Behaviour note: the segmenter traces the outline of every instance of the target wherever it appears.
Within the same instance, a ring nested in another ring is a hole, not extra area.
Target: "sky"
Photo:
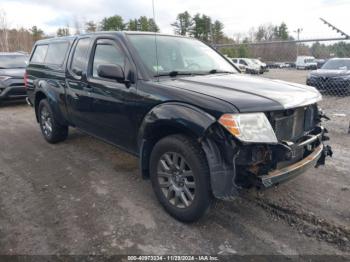
[[[162,33],[173,33],[173,28],[169,25],[175,21],[177,14],[186,10],[191,14],[204,13],[223,22],[225,34],[230,37],[241,35],[246,36],[252,27],[256,28],[262,24],[279,24],[285,21],[291,34],[296,37],[294,31],[298,28],[303,28],[300,38],[305,39],[325,37],[334,37],[339,36],[318,19],[323,18],[350,34],[350,24],[348,20],[350,8],[350,0],[239,0],[163,0],[154,0],[156,21]],[[48,34],[55,34],[58,27],[64,27],[68,24],[72,28],[76,19],[82,24],[90,20],[99,21],[104,17],[117,14],[122,16],[126,22],[131,18],[137,18],[142,15],[153,17],[152,6],[152,0],[50,0],[0,0],[0,12],[5,12],[9,27],[14,28],[29,28],[35,25],[42,29]]]

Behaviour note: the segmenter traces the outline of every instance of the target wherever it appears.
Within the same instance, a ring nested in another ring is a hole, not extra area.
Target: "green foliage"
[[[250,57],[250,54],[248,46],[245,44],[240,44],[238,48],[238,57],[241,57],[246,58]]]
[[[68,27],[66,28],[58,28],[57,33],[56,33],[58,37],[65,36],[69,36],[70,34],[69,28]]]
[[[139,29],[138,24],[138,20],[136,19],[130,19],[127,25],[127,30],[132,31],[138,31]]]
[[[97,28],[97,24],[93,21],[88,21],[88,23],[87,21],[85,25],[86,27],[86,32],[96,32]]]
[[[33,40],[36,41],[43,38],[44,34],[43,30],[40,29],[36,26],[34,26],[30,29],[29,29],[33,37]]]
[[[125,29],[125,25],[122,17],[118,15],[114,15],[114,16],[104,18],[101,23],[101,29],[104,31],[120,31]]]
[[[174,29],[175,34],[182,35],[189,35],[193,26],[194,22],[190,14],[186,11],[182,13],[180,13],[178,14],[175,22],[170,25],[175,28]]]
[[[212,28],[211,19],[209,16],[202,14],[203,15],[197,14],[193,17],[194,25],[191,31],[191,35],[198,39],[199,39],[205,42],[209,42],[211,34],[211,30]]]
[[[288,40],[289,38],[289,34],[287,25],[283,22],[282,22],[280,26],[276,26],[275,29],[275,37],[278,39],[284,40]]]
[[[146,16],[142,16],[138,19],[130,19],[126,27],[128,31],[142,31],[155,32],[159,32],[159,28],[156,24],[152,18],[147,18]]]
[[[159,28],[153,19],[145,16],[142,16],[137,19],[130,19],[128,23],[125,24],[123,18],[118,15],[114,15],[116,16],[108,17],[104,18],[101,23],[101,29],[105,31],[111,31],[109,30],[118,31],[126,30],[133,31],[144,31],[155,32],[159,32]]]
[[[219,43],[223,40],[224,36],[223,30],[224,26],[220,21],[216,20],[215,21],[212,26],[212,39],[214,43]]]
[[[235,48],[231,48],[225,47],[226,48],[221,48],[220,51],[222,54],[226,55],[231,58],[237,57],[237,52]]]
[[[342,42],[335,43],[331,45],[319,44],[321,43],[317,42],[310,47],[311,54],[317,58],[342,57],[349,57],[350,55],[350,43]]]
[[[334,54],[334,56],[339,57],[350,57],[350,43],[343,42],[339,42],[332,45],[330,47],[331,54]]]

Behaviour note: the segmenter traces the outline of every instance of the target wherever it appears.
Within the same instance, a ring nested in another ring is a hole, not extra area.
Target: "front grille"
[[[314,105],[281,111],[277,111],[268,113],[268,117],[271,124],[275,132],[276,136],[279,141],[296,141],[310,131],[316,126],[317,116],[317,107],[314,103]]]
[[[350,81],[342,78],[336,77],[316,77],[308,80],[308,84],[322,91],[325,90],[339,90],[346,89],[350,88]]]

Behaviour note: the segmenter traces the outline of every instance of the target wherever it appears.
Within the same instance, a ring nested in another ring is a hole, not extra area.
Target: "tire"
[[[44,99],[40,101],[38,108],[39,123],[41,131],[46,141],[53,144],[56,143],[63,141],[67,138],[68,134],[68,126],[62,125],[58,123],[57,118],[53,112],[47,100],[45,99]]]
[[[156,143],[152,151],[150,161],[150,173],[153,189],[157,198],[166,211],[172,216],[177,219],[184,222],[193,222],[199,219],[209,208],[212,198],[210,186],[210,175],[206,157],[201,147],[193,140],[183,135],[172,135],[162,139]]]

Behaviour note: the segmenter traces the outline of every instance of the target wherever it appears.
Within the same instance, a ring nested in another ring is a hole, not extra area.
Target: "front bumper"
[[[303,140],[296,144],[289,146],[283,145],[289,150],[285,151],[294,155],[294,153],[302,150],[302,154],[306,154],[304,157],[287,165],[278,166],[276,169],[270,170],[265,175],[257,176],[257,181],[256,186],[259,188],[268,188],[274,185],[277,185],[281,183],[289,180],[301,174],[308,169],[312,167],[317,167],[324,164],[326,156],[332,156],[332,151],[330,145],[324,145],[322,141],[330,139],[324,135],[328,131],[322,127],[318,127],[316,132],[305,136]],[[278,151],[278,155],[282,153],[282,151]]]
[[[298,162],[286,167],[279,169],[274,170],[270,172],[266,175],[258,178],[259,183],[258,186],[262,188],[268,188],[274,185],[276,185],[289,180],[301,174],[306,170],[311,167],[316,167],[319,160],[324,152],[324,147],[322,142],[312,153],[305,158]]]
[[[23,86],[7,86],[9,87],[1,88],[0,89],[0,100],[11,99],[19,99],[27,97],[27,95],[26,88]]]

